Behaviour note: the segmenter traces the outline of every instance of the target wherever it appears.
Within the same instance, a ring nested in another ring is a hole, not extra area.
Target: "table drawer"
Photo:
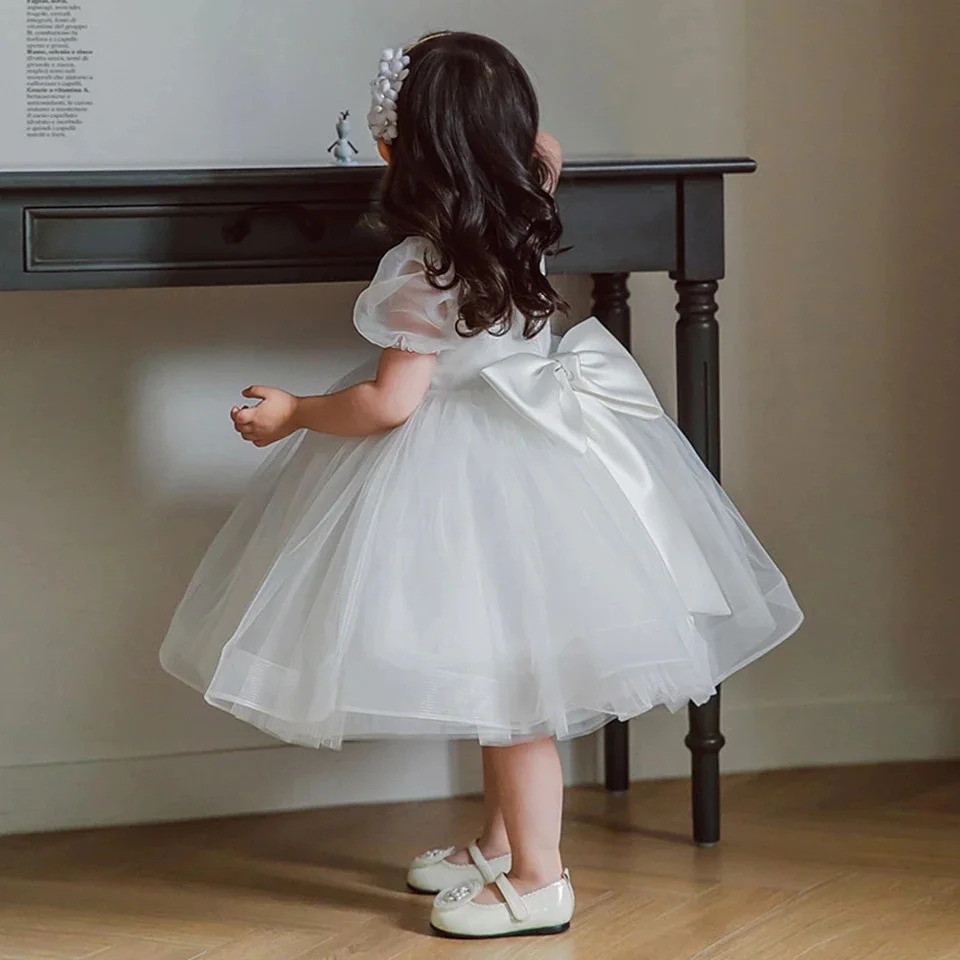
[[[206,204],[141,204],[100,206],[24,207],[24,268],[27,273],[56,273],[144,271],[253,271],[247,282],[256,282],[257,268],[329,266],[333,280],[339,268],[351,280],[368,269],[356,265],[376,261],[384,245],[370,228],[365,205],[326,203]]]

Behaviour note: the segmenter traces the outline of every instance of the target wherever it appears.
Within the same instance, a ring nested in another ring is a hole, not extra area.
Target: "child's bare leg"
[[[556,746],[552,739],[542,739],[531,742],[502,748],[489,748],[504,821],[512,855],[512,868],[508,877],[521,895],[560,880],[563,870],[559,847],[560,843],[563,796],[563,777]],[[495,888],[489,887],[477,899],[478,903],[495,902],[501,898]]]
[[[482,748],[485,817],[482,831],[477,840],[480,850],[488,860],[502,856],[510,851],[500,800],[495,761],[491,752],[494,748]],[[454,863],[469,863],[470,859],[466,849],[461,849],[447,859]]]

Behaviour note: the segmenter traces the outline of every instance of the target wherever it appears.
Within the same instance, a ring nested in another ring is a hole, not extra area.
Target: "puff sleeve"
[[[385,255],[370,286],[359,297],[354,308],[354,326],[365,339],[382,348],[394,348],[422,354],[436,354],[456,346],[457,295],[455,290],[436,290],[426,277],[425,260],[428,254],[428,242],[420,239],[408,239]]]

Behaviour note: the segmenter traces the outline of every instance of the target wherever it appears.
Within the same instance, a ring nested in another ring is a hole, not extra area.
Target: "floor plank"
[[[689,841],[688,783],[636,784],[627,797],[614,797],[595,787],[570,791],[566,809],[564,853],[577,889],[578,913],[571,933],[558,938],[455,944],[428,936],[429,899],[409,895],[403,883],[405,861],[419,851],[473,835],[482,809],[477,798],[0,839],[0,960],[450,960],[695,960],[960,960],[960,762],[785,772],[727,777],[724,781],[724,840],[716,850],[697,850]]]

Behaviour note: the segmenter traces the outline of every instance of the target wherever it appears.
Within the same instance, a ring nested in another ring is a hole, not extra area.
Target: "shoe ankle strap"
[[[496,875],[493,869],[480,850],[475,841],[468,846],[468,852],[474,864],[477,868],[485,884],[490,884],[496,882]]]
[[[527,919],[530,915],[529,910],[521,897],[512,884],[504,874],[496,878],[494,882],[502,895],[507,906],[510,912],[516,921],[521,922]]]

